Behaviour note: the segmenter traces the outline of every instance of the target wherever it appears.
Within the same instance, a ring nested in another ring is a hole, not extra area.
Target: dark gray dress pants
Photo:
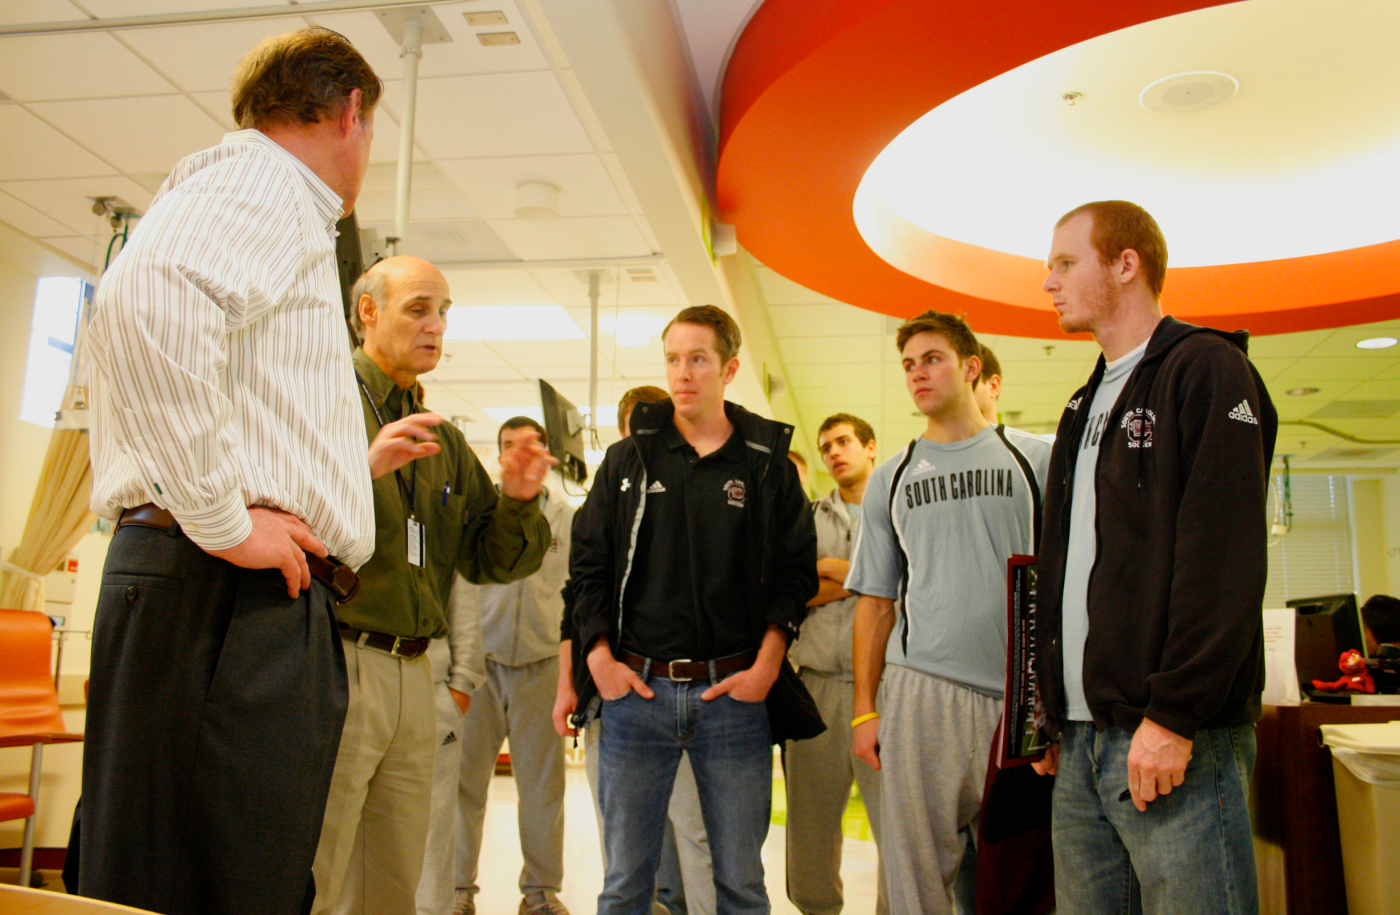
[[[207,554],[178,532],[125,525],[115,533],[106,561],[95,621],[83,775],[80,888],[83,895],[173,915],[289,915],[306,911],[315,892],[310,877],[347,702],[345,662],[330,592],[316,580],[297,600],[289,599],[279,570],[245,570]]]

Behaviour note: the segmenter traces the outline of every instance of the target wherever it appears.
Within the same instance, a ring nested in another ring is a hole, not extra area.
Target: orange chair
[[[84,735],[67,733],[58,702],[50,662],[52,623],[40,612],[0,609],[0,747],[33,746],[28,794],[0,792],[0,821],[26,819],[20,863],[20,885],[28,887],[32,868],[36,811],[44,744],[81,741]]]

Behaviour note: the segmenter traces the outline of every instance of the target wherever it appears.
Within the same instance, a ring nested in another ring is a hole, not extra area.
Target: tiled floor
[[[482,889],[477,899],[479,915],[514,915],[519,903],[518,879],[522,863],[516,824],[517,793],[512,778],[495,777],[491,789],[480,869]],[[561,899],[573,915],[587,915],[596,911],[596,900],[602,884],[602,870],[597,827],[587,782],[581,766],[570,766],[567,772],[565,807],[565,879]],[[876,859],[874,842],[849,838],[844,843],[842,876],[844,881],[845,911],[851,915],[869,915],[875,911]],[[772,825],[762,854],[773,913],[796,915],[798,911],[785,896],[785,827]],[[776,790],[781,791],[781,782],[776,782]]]

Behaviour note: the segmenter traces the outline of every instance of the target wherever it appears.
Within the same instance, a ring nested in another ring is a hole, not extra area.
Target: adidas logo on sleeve
[[[1242,400],[1241,403],[1228,414],[1229,418],[1251,424],[1258,425],[1258,421],[1250,408],[1247,400]]]

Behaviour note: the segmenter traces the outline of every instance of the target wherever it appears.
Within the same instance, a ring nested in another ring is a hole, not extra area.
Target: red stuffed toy
[[[1341,654],[1338,665],[1343,674],[1338,680],[1330,682],[1313,679],[1312,684],[1315,690],[1333,692],[1350,692],[1372,694],[1376,692],[1375,682],[1366,666],[1365,658],[1357,650],[1349,650]]]

